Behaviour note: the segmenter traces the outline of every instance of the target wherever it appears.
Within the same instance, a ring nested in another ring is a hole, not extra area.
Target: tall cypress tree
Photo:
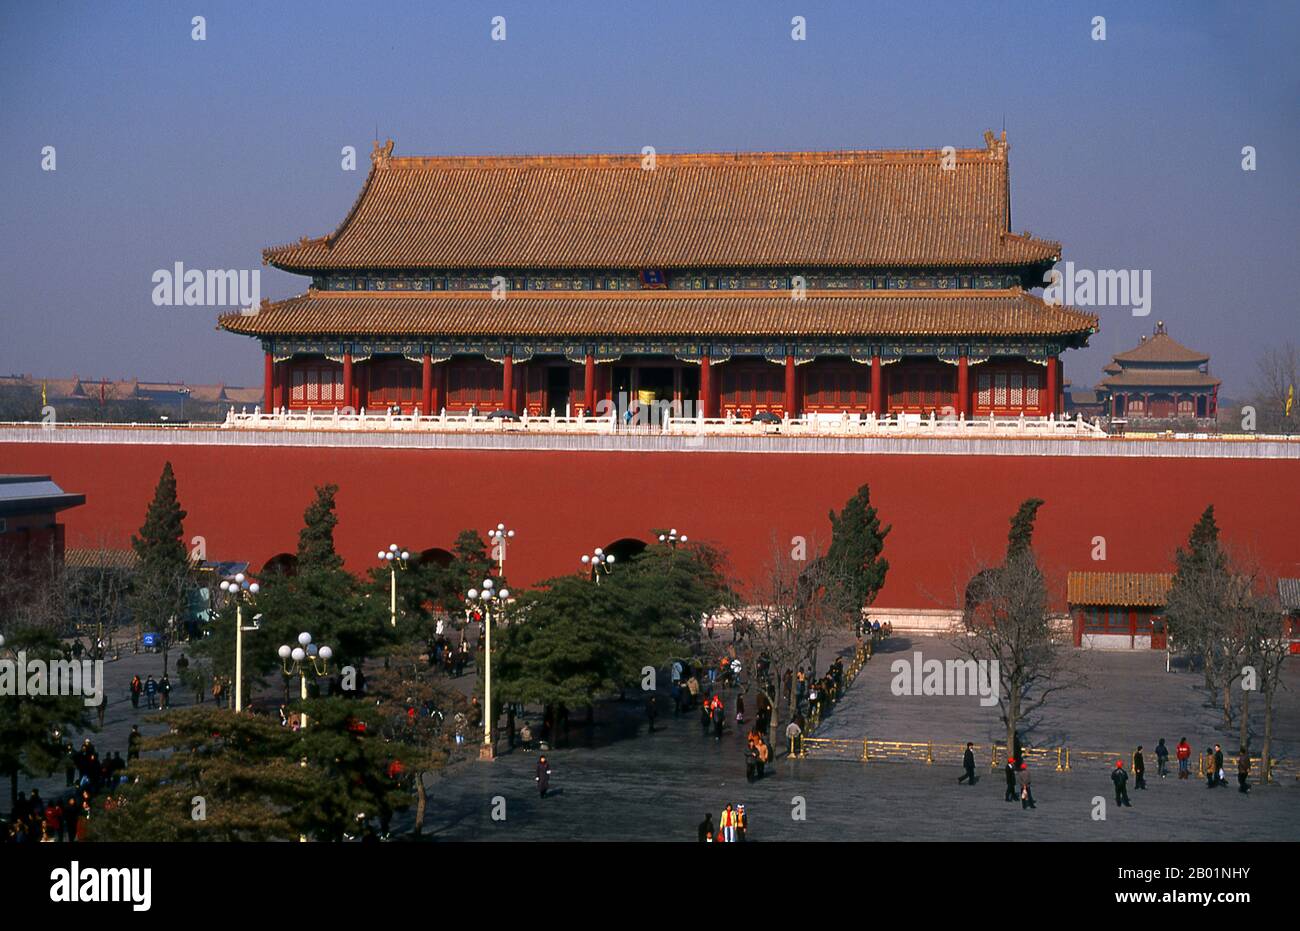
[[[316,496],[304,513],[304,526],[300,532],[297,550],[298,572],[341,570],[344,562],[335,550],[334,531],[338,521],[335,511],[335,499],[338,489],[338,485],[328,484],[316,488]]]
[[[165,464],[139,533],[131,537],[131,545],[137,557],[137,565],[132,587],[131,608],[137,624],[163,630],[172,617],[180,620],[186,605],[191,565],[183,534],[183,522],[186,516],[178,501],[176,479],[169,460]]]
[[[1032,552],[1032,539],[1037,511],[1045,503],[1042,499],[1030,498],[1021,503],[1015,515],[1011,518],[1006,559],[1006,563],[1010,564],[1017,558]]]
[[[335,509],[336,484],[316,487],[315,495],[305,511],[297,549],[297,574],[270,580],[259,597],[258,607],[264,617],[262,627],[268,636],[257,635],[260,643],[249,667],[258,672],[269,672],[279,664],[274,651],[281,644],[293,645],[300,631],[309,632],[317,644],[330,644],[337,657],[337,666],[358,665],[388,638],[387,601],[372,590],[370,599],[357,599],[356,579],[343,568],[343,560],[335,548],[334,533],[338,520]]]
[[[1175,555],[1175,571],[1166,604],[1165,614],[1171,641],[1180,648],[1201,656],[1207,690],[1221,690],[1225,717],[1230,716],[1231,698],[1229,687],[1234,676],[1234,652],[1229,624],[1234,588],[1228,557],[1221,545],[1213,504],[1205,509],[1190,533],[1186,546],[1178,549]]]
[[[847,605],[852,610],[859,610],[869,606],[883,586],[890,565],[882,555],[884,540],[892,528],[882,527],[876,509],[871,505],[869,485],[863,484],[838,515],[832,510],[829,515],[832,528],[832,539],[825,558],[838,575],[845,580]]]

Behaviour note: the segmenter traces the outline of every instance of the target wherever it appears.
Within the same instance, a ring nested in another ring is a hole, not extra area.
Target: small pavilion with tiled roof
[[[1167,637],[1164,614],[1173,577],[1171,573],[1113,572],[1069,572],[1067,579],[1067,597],[1072,621],[1075,645],[1097,649],[1167,648]]]
[[[1048,416],[1062,413],[1062,351],[1084,345],[1097,328],[1096,316],[1047,303],[1031,292],[1060,256],[1060,244],[1011,231],[1007,142],[986,132],[984,148],[956,150],[508,157],[394,157],[391,142],[376,146],[363,190],[335,233],[265,250],[265,263],[312,279],[304,294],[219,319],[221,328],[259,339],[265,354],[264,403],[268,409],[394,409],[424,413],[506,410],[516,413],[593,415],[602,403],[669,401],[704,417],[820,413]]]
[[[1111,417],[1175,421],[1182,420],[1213,421],[1217,416],[1217,391],[1221,381],[1208,373],[1209,356],[1180,344],[1168,335],[1163,321],[1157,321],[1150,339],[1144,336],[1136,348],[1116,355],[1104,370],[1106,374],[1098,386],[1104,393]]]

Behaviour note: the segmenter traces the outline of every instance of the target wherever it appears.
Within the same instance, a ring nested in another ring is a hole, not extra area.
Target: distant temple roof
[[[26,389],[45,392],[48,402],[67,401],[89,402],[102,399],[114,401],[135,400],[164,401],[184,395],[195,401],[204,402],[255,403],[261,399],[262,389],[226,385],[221,383],[210,385],[191,385],[169,382],[143,382],[137,379],[103,380],[77,377],[67,378],[44,378],[27,375],[0,376],[0,389]]]
[[[325,292],[310,290],[303,295],[263,306],[257,315],[230,314],[221,317],[219,325],[232,332],[258,336],[308,335],[329,332],[356,336],[434,333],[449,336],[710,335],[724,332],[737,335],[838,336],[842,335],[917,336],[1056,336],[1092,333],[1098,325],[1096,316],[1045,302],[1033,294],[1015,288],[983,291],[860,291],[811,292],[797,302],[786,292],[752,291],[513,292],[497,301],[486,292]]]
[[[1074,605],[1119,606],[1165,606],[1173,577],[1171,573],[1156,573],[1070,572],[1067,581],[1067,602]]]
[[[1162,320],[1156,324],[1153,335],[1148,339],[1144,337],[1136,348],[1114,355],[1114,360],[1118,363],[1178,363],[1199,365],[1209,362],[1209,355],[1191,349],[1179,343],[1167,334]]]
[[[1098,386],[1106,389],[1125,388],[1213,388],[1222,382],[1205,371],[1210,356],[1182,345],[1169,336],[1162,321],[1158,321],[1150,338],[1144,337],[1136,348],[1114,355],[1112,362],[1103,369],[1107,373]]]
[[[452,268],[456,269],[766,267],[790,266],[855,267],[1047,267],[1059,258],[1061,244],[1010,231],[1007,142],[985,133],[986,148],[951,150],[951,170],[941,150],[685,154],[657,154],[650,170],[647,155],[605,155],[466,157],[392,157],[392,140],[372,153],[372,168],[353,207],[333,234],[264,250],[264,261],[285,270]]]

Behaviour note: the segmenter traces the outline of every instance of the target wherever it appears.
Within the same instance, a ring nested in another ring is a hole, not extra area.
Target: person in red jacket
[[[1185,737],[1180,740],[1176,748],[1176,756],[1179,766],[1179,779],[1189,779],[1189,763],[1191,752],[1191,748]]]

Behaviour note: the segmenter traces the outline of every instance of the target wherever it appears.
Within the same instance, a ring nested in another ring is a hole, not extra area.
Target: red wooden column
[[[503,360],[503,402],[502,406],[507,409],[513,409],[513,392],[514,388],[513,381],[513,360],[512,353],[505,353]]]
[[[350,407],[355,411],[357,407],[354,389],[354,376],[352,354],[346,351],[343,356],[343,389],[345,406]]]
[[[1043,412],[1045,416],[1057,413],[1057,405],[1059,389],[1059,359],[1055,356],[1049,356],[1047,360],[1046,385],[1046,401]]]
[[[873,355],[871,362],[871,388],[873,411],[877,417],[884,417],[886,409],[883,366],[879,355]]]
[[[422,357],[422,392],[421,411],[424,416],[433,415],[433,378],[431,353],[425,352]]]
[[[797,373],[794,356],[787,354],[785,361],[785,408],[788,417],[793,419],[799,417],[800,399],[798,394]]]
[[[596,373],[594,355],[590,353],[586,353],[584,361],[584,414],[589,417],[594,416],[596,400]]]
[[[710,361],[708,355],[702,355],[700,361],[700,384],[699,393],[704,417],[709,418],[714,417],[712,406],[712,391],[710,367]]]
[[[263,411],[270,411],[274,409],[274,382],[275,376],[273,355],[268,350],[264,357],[264,394]]]
[[[959,417],[967,417],[970,413],[970,402],[968,358],[967,354],[962,354],[958,359],[957,384],[957,413]]]
[[[291,378],[290,363],[286,361],[275,364],[275,375],[274,379],[276,408],[289,407],[291,395]]]
[[[440,414],[447,404],[447,397],[450,360],[437,363],[435,368],[434,381],[435,391],[432,413]]]

